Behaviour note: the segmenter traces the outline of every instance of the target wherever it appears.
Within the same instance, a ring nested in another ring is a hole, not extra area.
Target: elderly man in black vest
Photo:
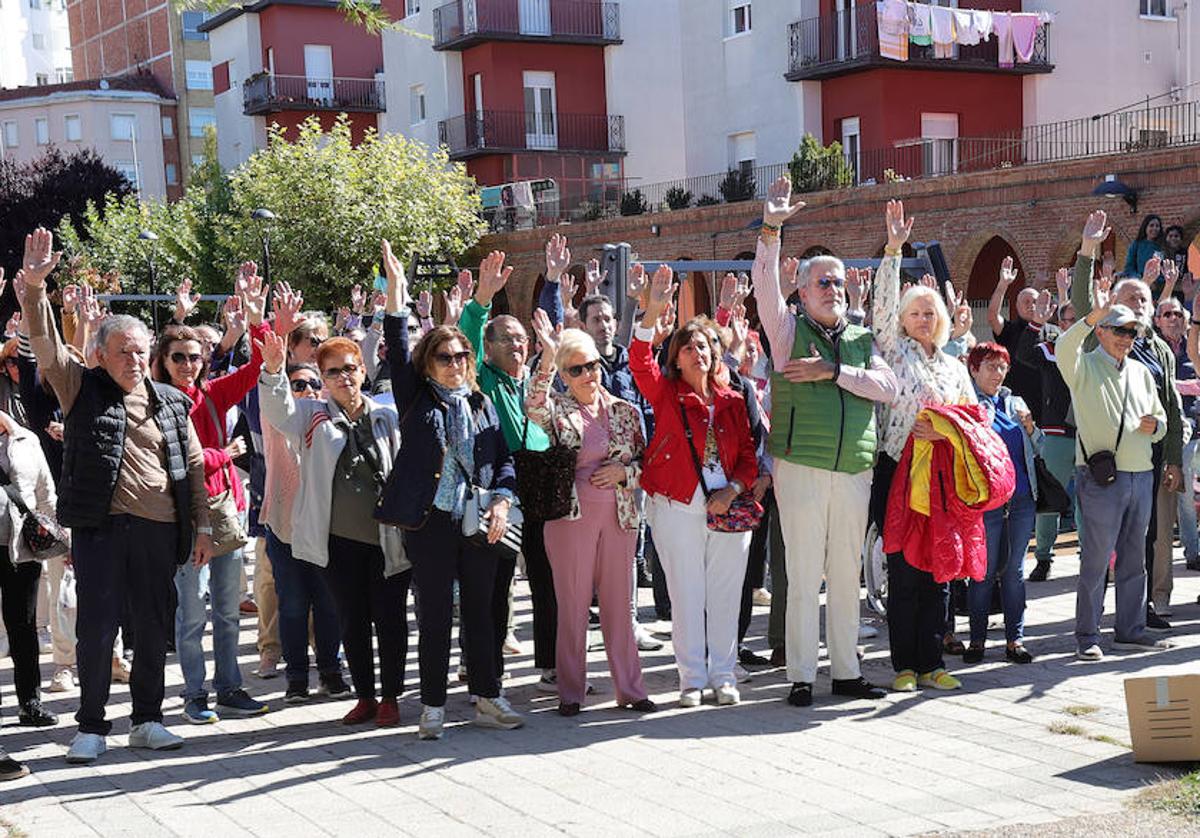
[[[34,353],[42,375],[55,390],[65,415],[63,468],[59,485],[58,521],[73,530],[73,561],[78,585],[77,662],[81,691],[78,728],[67,755],[67,762],[90,763],[104,752],[111,722],[104,718],[110,683],[111,649],[127,599],[135,628],[134,659],[130,686],[132,698],[130,746],[158,750],[179,748],[183,741],[162,726],[165,656],[177,603],[173,579],[177,565],[190,559],[199,566],[210,560],[212,549],[201,446],[189,419],[191,399],[173,388],[147,378],[151,337],[144,323],[130,316],[110,316],[101,323],[94,337],[98,366],[88,369],[67,353],[55,326],[44,283],[62,255],[52,249],[52,235],[42,227],[26,237],[23,265],[16,284]]]

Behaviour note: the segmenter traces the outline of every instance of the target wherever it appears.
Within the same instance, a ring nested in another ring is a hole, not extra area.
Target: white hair
[[[844,277],[845,273],[844,263],[837,257],[827,254],[819,254],[803,261],[799,267],[797,275],[797,289],[806,287],[819,266],[826,265],[831,266],[835,272]]]
[[[922,299],[927,298],[931,300],[933,304],[937,321],[934,330],[933,341],[935,346],[940,349],[948,342],[950,334],[950,318],[941,294],[932,288],[919,284],[914,284],[905,291],[900,300],[898,308],[898,316],[902,329],[904,317],[908,310]]]
[[[1141,286],[1149,295],[1153,296],[1149,285],[1139,278],[1133,277],[1127,277],[1118,280],[1111,290],[1112,296],[1114,300],[1120,292],[1122,288],[1134,284]]]
[[[562,331],[559,342],[555,355],[555,363],[560,370],[564,368],[566,361],[573,355],[577,353],[588,355],[594,357],[599,357],[599,353],[593,338],[586,332],[580,329],[570,328]]]
[[[117,334],[140,333],[149,341],[151,337],[149,329],[144,322],[130,315],[117,314],[108,316],[102,320],[93,337],[95,347],[106,347],[111,336]]]

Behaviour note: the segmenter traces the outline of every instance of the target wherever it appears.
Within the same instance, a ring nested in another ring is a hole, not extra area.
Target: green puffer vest
[[[768,450],[773,457],[789,462],[827,470],[856,474],[872,467],[876,448],[875,410],[872,402],[843,390],[831,380],[801,383],[789,383],[781,373],[772,372],[771,431],[768,440]],[[797,316],[791,359],[811,357],[810,345],[816,345],[822,358],[836,362],[840,356],[840,366],[865,368],[870,364],[873,338],[871,330],[851,324],[832,342],[804,316]]]

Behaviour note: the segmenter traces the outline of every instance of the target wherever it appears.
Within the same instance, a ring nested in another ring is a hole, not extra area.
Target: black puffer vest
[[[80,391],[64,423],[63,467],[58,490],[58,523],[71,527],[101,527],[107,523],[120,468],[125,441],[126,419],[123,390],[100,367],[84,371]],[[178,528],[177,563],[185,562],[192,549],[191,494],[187,471],[188,426],[191,401],[185,394],[170,386],[149,381],[150,401],[156,423],[164,436],[167,458],[167,470],[176,509]]]

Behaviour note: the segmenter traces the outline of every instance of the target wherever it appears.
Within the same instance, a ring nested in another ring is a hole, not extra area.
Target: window
[[[121,114],[115,113],[110,116],[111,139],[118,141],[133,141],[136,131],[136,117],[132,114]]]
[[[162,130],[162,134],[164,138],[170,138],[174,137],[174,123],[172,117],[168,116],[164,116],[161,118]]]
[[[1175,19],[1169,8],[1167,0],[1140,0],[1140,13],[1142,17],[1163,18]]]
[[[854,174],[854,183],[859,182],[861,141],[860,122],[859,117],[848,117],[842,119],[842,137],[841,141],[843,153],[847,162]]]
[[[557,149],[557,142],[555,76],[554,72],[534,71],[523,71],[523,82],[526,147],[530,149]]]
[[[124,176],[130,185],[136,188],[140,188],[137,175],[137,170],[131,161],[115,161],[112,164],[115,169]]]
[[[753,170],[756,157],[756,136],[754,132],[742,132],[729,135],[728,140],[729,169]]]
[[[958,114],[921,113],[921,131],[923,155],[923,170],[926,175],[941,175],[953,173],[957,167]]]
[[[48,74],[44,73],[35,73],[35,84],[38,86],[45,86],[49,84],[49,78]]]
[[[740,0],[731,0],[730,7],[730,35],[735,35],[751,31],[752,26],[751,19],[751,3]]]
[[[189,136],[194,137],[203,138],[205,135],[205,127],[211,125],[215,127],[215,110],[212,108],[189,107]]]
[[[66,83],[74,81],[73,70],[71,67],[62,67],[56,69],[55,73],[57,82],[60,83]]]
[[[6,121],[3,125],[3,133],[4,145],[9,148],[14,148],[19,146],[19,138],[18,123],[14,121]]]
[[[210,13],[201,11],[182,11],[181,16],[183,35],[184,40],[196,40],[207,41],[208,37],[207,33],[198,31],[198,27],[212,15]]]
[[[186,69],[186,85],[189,90],[213,90],[212,66],[210,61],[189,59],[185,61]]]
[[[82,140],[81,117],[77,114],[73,114],[64,116],[64,129],[65,139],[69,142],[79,142]]]
[[[38,145],[48,145],[50,141],[48,119],[44,118],[35,118],[35,131],[36,141]]]
[[[164,168],[165,172],[166,183],[169,185],[178,185],[178,175],[176,163],[166,163]]]
[[[420,0],[405,0],[406,17],[418,14],[420,10]]]
[[[425,89],[423,85],[415,85],[410,88],[410,124],[415,125],[424,123],[426,118],[426,106]]]
[[[44,34],[34,32],[31,37],[32,47],[37,50],[46,50],[46,38]]]

